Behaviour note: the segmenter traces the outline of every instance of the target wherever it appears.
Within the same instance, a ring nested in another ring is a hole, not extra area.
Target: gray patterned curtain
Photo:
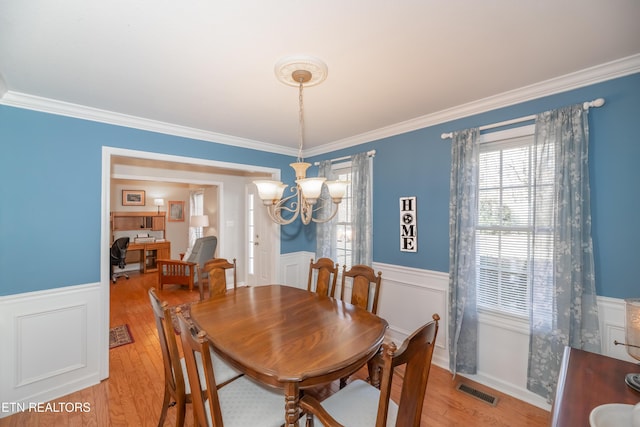
[[[533,244],[534,256],[531,313],[530,325],[531,329],[527,389],[552,401],[555,391],[564,347],[568,346],[594,352],[601,352],[601,347],[596,296],[591,225],[588,157],[588,131],[587,112],[579,105],[552,111],[537,115],[534,144],[536,167],[535,180],[534,229]],[[552,170],[550,177],[544,170]]]
[[[475,374],[477,369],[477,339],[478,319],[476,306],[475,255],[475,229],[477,217],[477,205],[476,201],[478,173],[478,146],[479,128],[453,132],[452,143],[452,166],[450,182],[450,192],[449,221],[450,235],[449,256],[450,260],[449,299],[449,358],[450,370],[455,376],[456,372]]]
[[[352,157],[352,187],[353,207],[352,211],[353,241],[352,265],[361,264],[371,266],[373,257],[372,254],[372,159],[366,152],[357,154]]]
[[[320,223],[316,224],[316,259],[324,257],[334,260],[337,258],[335,235],[335,227],[337,216],[327,223]],[[327,200],[330,201],[321,207],[318,212],[318,218],[327,218],[331,213],[333,208],[327,187],[323,186],[321,196],[319,200]],[[333,180],[332,163],[329,159],[320,162],[318,176],[327,178],[327,180]]]

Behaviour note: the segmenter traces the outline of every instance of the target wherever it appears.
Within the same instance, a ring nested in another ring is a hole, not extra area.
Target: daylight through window
[[[482,143],[480,147],[478,201],[478,218],[476,231],[477,281],[477,299],[479,307],[523,317],[528,315],[532,274],[533,268],[542,272],[551,272],[551,261],[547,256],[549,247],[532,247],[533,219],[534,211],[533,184],[552,192],[553,178],[553,164],[536,161],[533,148],[533,135],[495,142]],[[542,218],[551,218],[551,202],[547,208],[541,212],[538,203],[536,215],[539,222],[536,229],[538,245],[552,245],[551,222]]]

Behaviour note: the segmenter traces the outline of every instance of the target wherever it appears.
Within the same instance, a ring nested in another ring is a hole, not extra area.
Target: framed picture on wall
[[[145,190],[122,190],[122,206],[145,206]]]
[[[168,201],[168,221],[184,221],[184,201]]]

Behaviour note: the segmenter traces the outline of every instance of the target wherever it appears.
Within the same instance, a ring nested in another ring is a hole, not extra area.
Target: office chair
[[[124,268],[126,264],[126,260],[125,260],[128,247],[130,241],[130,237],[121,237],[114,241],[111,247],[110,254],[110,269],[111,279],[114,284],[119,276],[124,276],[127,280],[129,277],[125,272],[115,273],[114,274],[113,267],[117,265],[120,269]]]

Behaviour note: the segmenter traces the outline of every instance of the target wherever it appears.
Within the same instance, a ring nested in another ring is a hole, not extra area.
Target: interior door
[[[276,254],[274,249],[276,245],[278,226],[271,221],[266,210],[258,196],[256,187],[252,183],[247,185],[247,201],[246,199],[247,211],[247,285],[252,286],[256,286],[275,283],[275,276]]]

